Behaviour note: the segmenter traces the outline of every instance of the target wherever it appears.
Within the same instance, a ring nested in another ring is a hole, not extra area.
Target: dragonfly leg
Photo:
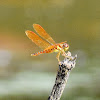
[[[68,56],[66,52],[64,51],[62,51],[62,55],[65,57],[70,58],[68,59],[72,60],[72,57]]]
[[[61,50],[62,56],[66,57],[66,52],[63,50]]]
[[[56,57],[59,63],[60,63],[60,59],[59,59],[61,51],[60,53],[59,51]]]

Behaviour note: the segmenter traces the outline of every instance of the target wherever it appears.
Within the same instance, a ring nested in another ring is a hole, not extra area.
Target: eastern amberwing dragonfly
[[[34,30],[38,33],[36,34],[33,32],[28,30],[26,31],[25,32],[29,39],[33,40],[31,41],[33,42],[42,49],[44,50],[30,55],[33,56],[37,56],[44,53],[49,53],[58,52],[57,56],[56,57],[60,63],[59,57],[61,53],[63,57],[64,55],[66,58],[66,55],[65,50],[66,52],[69,48],[69,46],[66,42],[65,40],[65,42],[57,43],[53,40],[51,36],[38,24],[33,24],[33,26]]]

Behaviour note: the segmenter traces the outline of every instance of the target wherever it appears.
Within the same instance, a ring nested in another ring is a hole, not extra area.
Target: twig
[[[71,70],[75,67],[77,55],[73,56],[75,57],[71,56],[71,54],[69,51],[67,54],[67,57],[63,60],[59,66],[59,68],[56,78],[55,83],[53,87],[52,91],[48,99],[49,100],[60,100],[62,94],[66,84],[68,80],[69,75]]]

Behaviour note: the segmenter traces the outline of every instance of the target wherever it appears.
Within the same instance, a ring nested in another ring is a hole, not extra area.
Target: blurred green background
[[[31,57],[30,54],[41,50],[37,46],[29,40],[25,34],[25,30],[30,30],[34,31],[31,24],[35,23],[40,24],[53,38],[57,43],[62,42],[67,40],[70,47],[69,51],[71,51],[73,55],[77,54],[78,55],[76,67],[71,73],[66,87],[62,96],[61,100],[100,100],[100,44],[99,46],[100,40],[100,0],[0,0],[0,100],[47,100],[48,97],[52,89],[55,79],[58,68],[58,64],[55,53],[51,54],[46,54],[35,57]],[[63,59],[63,57],[60,58]]]

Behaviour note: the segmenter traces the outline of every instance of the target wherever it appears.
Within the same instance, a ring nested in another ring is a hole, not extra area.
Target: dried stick
[[[59,64],[59,68],[56,78],[55,83],[53,87],[52,91],[48,99],[49,100],[60,100],[62,94],[66,84],[68,80],[69,75],[71,70],[75,67],[77,55],[76,55],[73,57],[72,57],[70,52],[69,51],[66,55],[68,56],[60,63],[62,64]]]

